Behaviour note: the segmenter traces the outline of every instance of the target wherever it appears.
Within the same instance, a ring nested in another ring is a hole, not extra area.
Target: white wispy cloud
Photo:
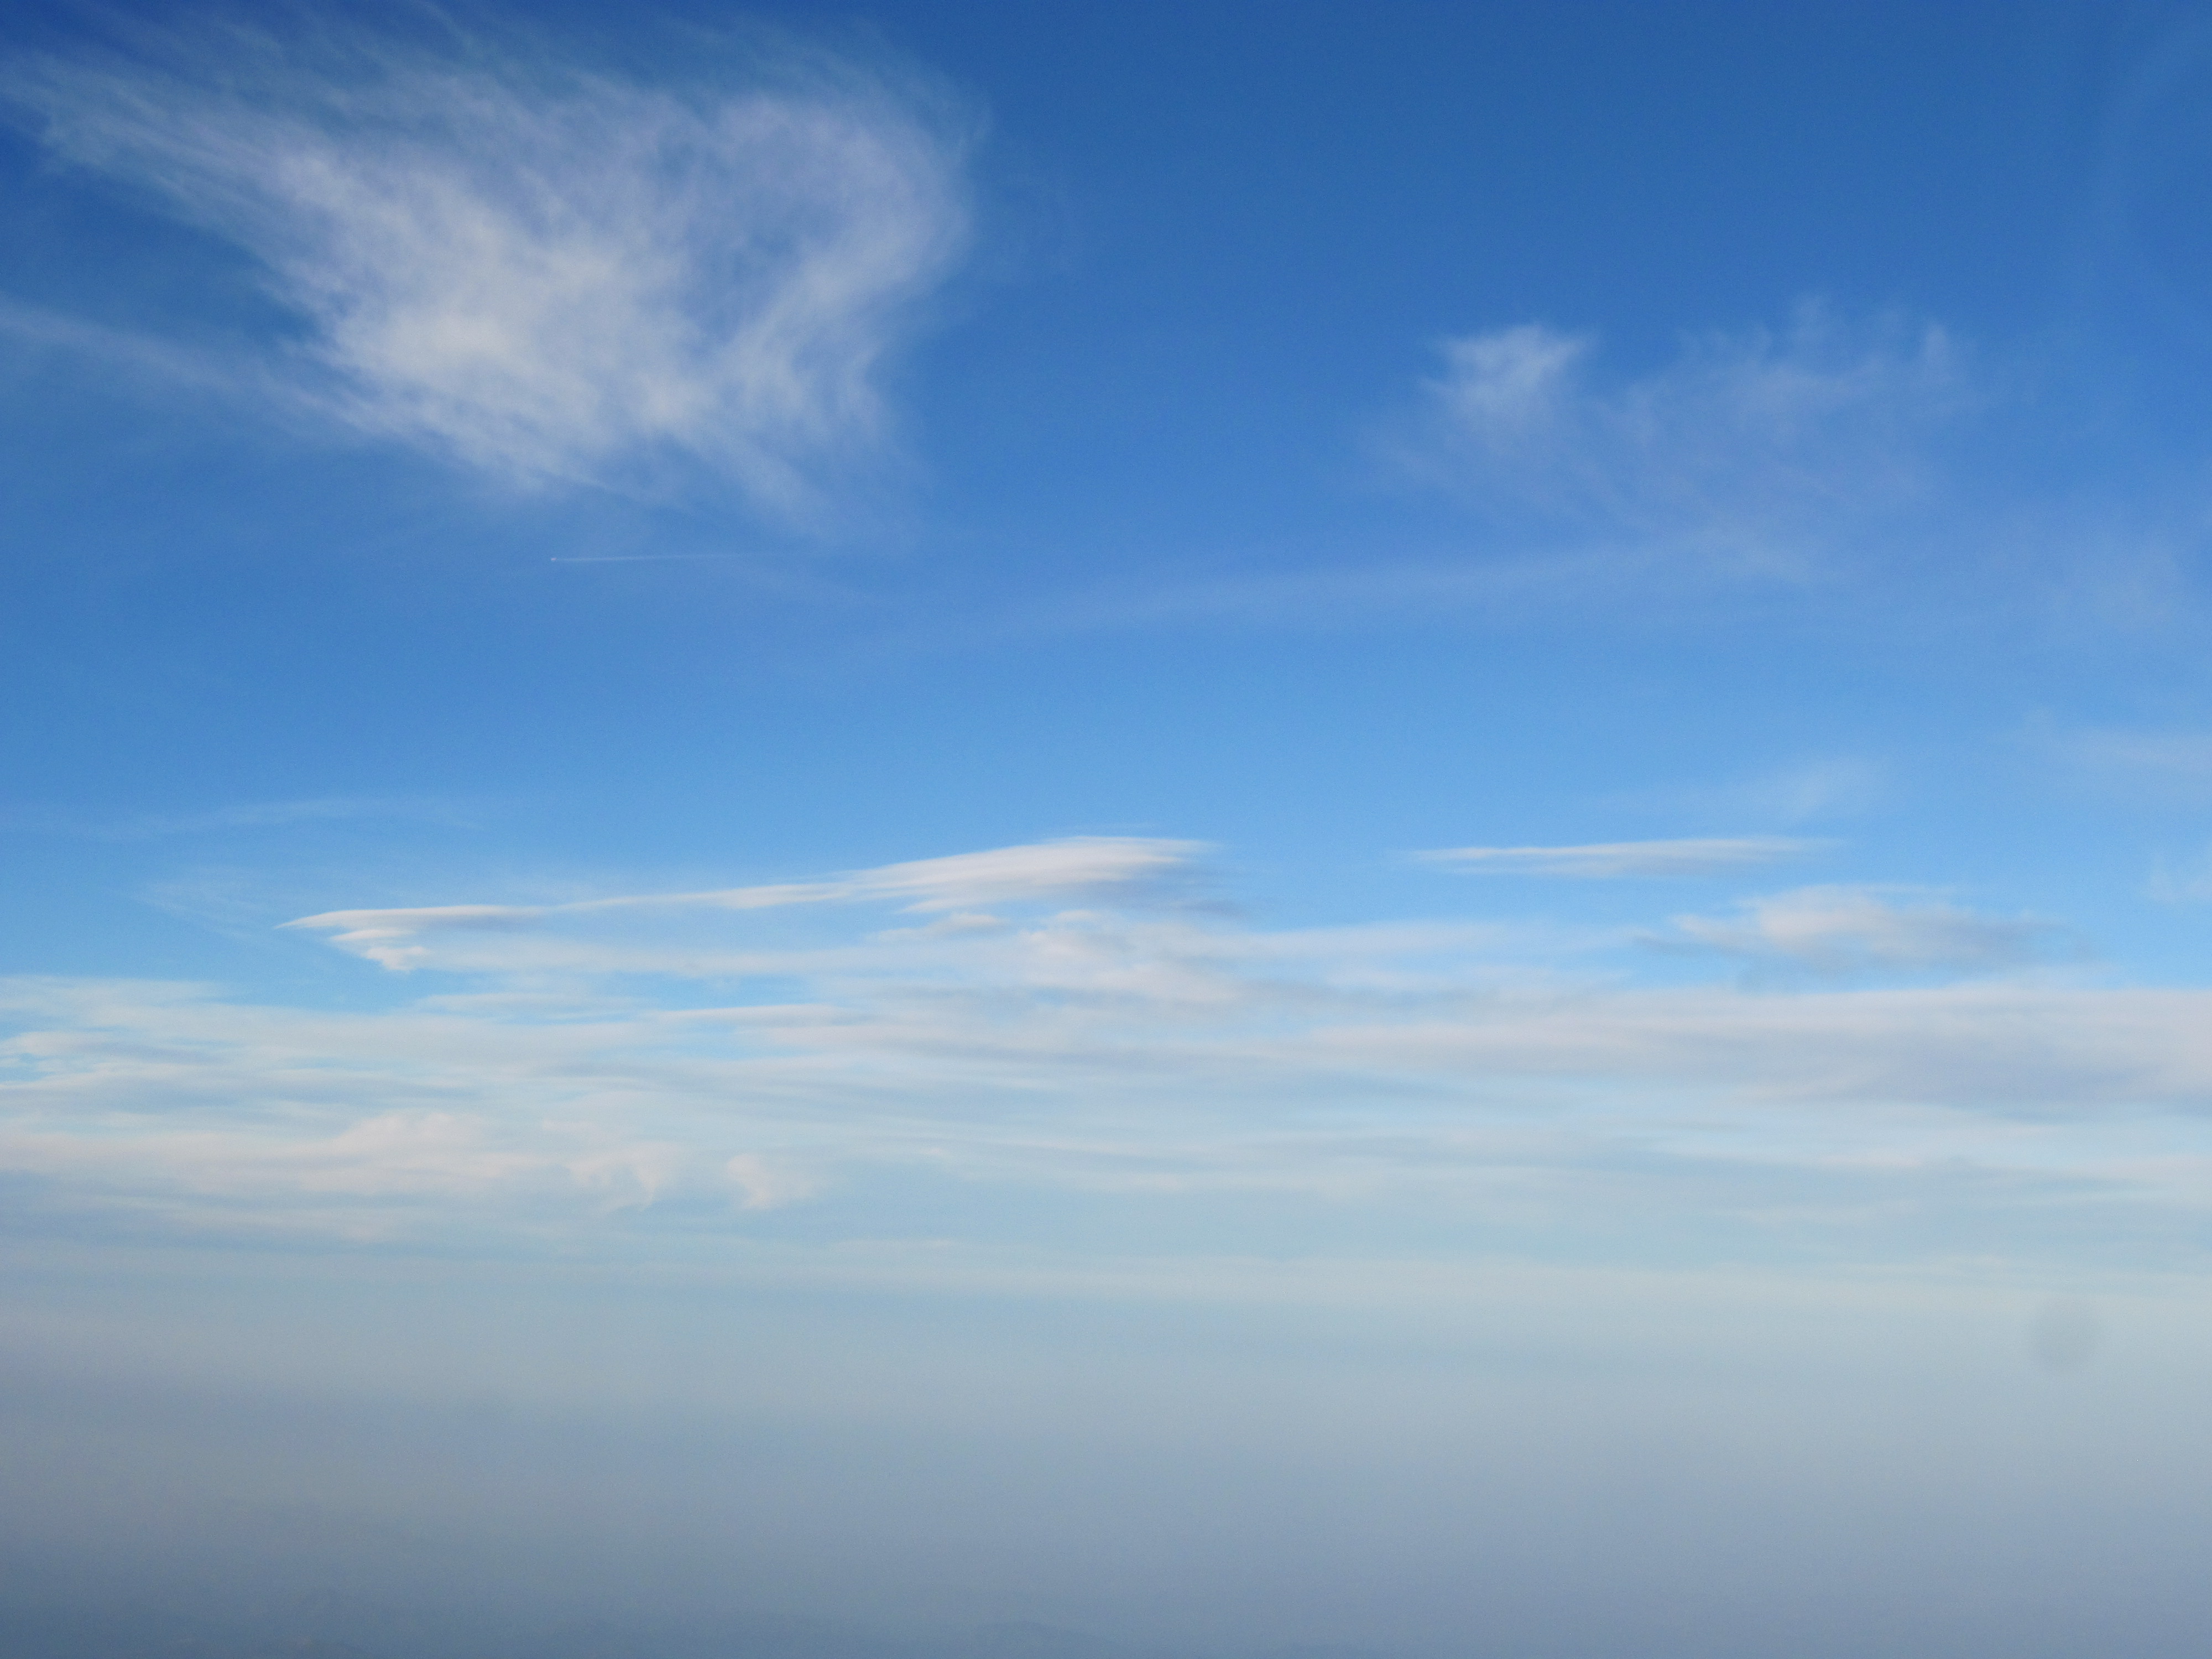
[[[895,866],[819,881],[568,905],[331,913],[312,925],[373,962],[468,975],[463,987],[376,1012],[254,1006],[190,985],[17,980],[0,988],[0,1166],[58,1204],[153,1225],[389,1237],[548,1237],[581,1226],[653,1225],[691,1237],[866,1179],[1167,1195],[1235,1190],[1357,1198],[1463,1188],[1538,1221],[1583,1206],[1600,1188],[1769,1212],[1802,1184],[1960,1170],[2021,1192],[2087,1182],[2112,1200],[2212,1207],[2212,1161],[2183,1128],[2212,1105],[2212,992],[2092,988],[2024,978],[1874,990],[1638,986],[1532,954],[1528,935],[1462,921],[1268,930],[1215,907],[1158,902],[1196,857],[1188,844],[1129,840],[1054,843]],[[2041,931],[1897,890],[1816,890],[1676,925],[1678,943],[1821,969],[1984,969],[2018,963]],[[2178,1127],[2148,1142],[2120,1131],[2149,1115]],[[772,931],[793,915],[815,919],[805,938]]]
[[[1821,841],[1777,836],[1691,838],[1547,847],[1473,847],[1420,852],[1412,855],[1419,861],[1471,872],[1601,879],[1628,878],[1678,878],[1718,874],[1803,857],[1831,844]]]
[[[520,932],[542,933],[545,922],[618,917],[625,913],[762,911],[804,905],[889,902],[921,915],[957,912],[987,905],[1155,895],[1189,878],[1200,843],[1136,837],[1073,837],[1052,842],[886,866],[825,879],[691,892],[614,896],[550,906],[465,905],[339,911],[301,918],[287,926],[325,932],[342,947],[392,969],[433,965],[481,969],[514,963],[517,953],[509,942]],[[938,932],[960,932],[996,927],[992,918],[949,916]],[[534,939],[520,949],[551,966],[545,945]],[[453,935],[491,935],[489,941],[455,942]],[[624,957],[632,965],[644,965],[649,953]],[[566,946],[556,945],[564,963],[575,959]],[[585,952],[612,949],[603,939]]]
[[[1557,520],[1581,532],[1679,544],[1753,566],[1793,568],[1834,541],[1838,532],[1925,498],[1934,480],[1927,446],[1931,434],[1972,404],[1974,393],[1957,348],[1941,328],[1886,320],[1856,327],[1808,303],[1779,334],[1763,329],[1690,337],[1675,363],[1609,390],[1591,384],[1595,338],[1530,324],[1444,341],[1443,372],[1425,384],[1426,409],[1390,443],[1396,459],[1415,475],[1498,510]]]
[[[258,261],[269,293],[297,318],[302,337],[266,365],[292,404],[514,481],[641,479],[677,458],[728,475],[763,507],[801,515],[819,505],[813,471],[866,449],[884,435],[878,371],[921,297],[948,271],[966,236],[962,168],[969,126],[940,94],[817,54],[757,53],[744,72],[652,85],[477,38],[440,56],[377,35],[327,28],[282,40],[236,27],[134,37],[128,52],[16,56],[0,68],[0,98],[28,115],[52,155],[129,183],[170,213],[233,241]]]
[[[1742,902],[1735,914],[1723,917],[1680,916],[1673,922],[1679,939],[1759,963],[1786,964],[1820,973],[1947,970],[1990,971],[2033,960],[2053,935],[2051,925],[2030,919],[1992,916],[1962,908],[1937,896],[1910,889],[1832,885],[1806,888]]]

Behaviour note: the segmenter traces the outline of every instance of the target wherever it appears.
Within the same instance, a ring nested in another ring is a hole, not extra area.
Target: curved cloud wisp
[[[874,444],[884,422],[875,374],[915,300],[946,274],[966,235],[962,132],[907,88],[823,59],[739,85],[651,86],[581,68],[430,56],[366,35],[308,51],[246,36],[131,58],[22,58],[0,71],[0,94],[33,115],[52,154],[137,187],[174,216],[229,240],[256,258],[270,293],[304,325],[304,337],[278,364],[275,381],[299,405],[516,483],[634,481],[677,460],[732,478],[758,507],[792,518],[817,509],[816,471]]]
[[[605,955],[548,957],[547,925],[690,913],[763,911],[823,904],[894,903],[908,913],[945,915],[957,929],[964,919],[953,914],[988,905],[1103,899],[1126,902],[1172,889],[1190,878],[1201,843],[1136,837],[1071,837],[1061,840],[890,865],[823,879],[693,892],[617,896],[549,906],[462,905],[337,911],[300,918],[284,926],[324,933],[338,946],[396,971],[426,965],[483,971],[514,966],[518,950],[508,942],[518,933],[535,936],[518,948],[522,957],[544,966],[611,963]],[[650,952],[621,957],[629,965],[647,965],[659,960]],[[997,919],[969,915],[965,924],[997,927]]]

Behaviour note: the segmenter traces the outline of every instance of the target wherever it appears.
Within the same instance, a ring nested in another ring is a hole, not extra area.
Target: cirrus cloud
[[[1712,875],[1796,859],[1829,845],[1821,841],[1778,836],[1692,838],[1561,846],[1475,847],[1427,851],[1413,855],[1420,861],[1468,872],[1607,879],[1626,878],[1674,878]]]
[[[1680,940],[1759,963],[1790,966],[1826,975],[1890,971],[1990,971],[2032,962],[2055,931],[2049,924],[2027,918],[1989,916],[1960,908],[1937,895],[1909,889],[1829,884],[1744,901],[1733,916],[1717,917],[1680,916],[1673,924]]]
[[[62,161],[123,180],[163,210],[243,249],[301,333],[269,357],[257,382],[291,405],[526,486],[556,480],[637,481],[677,460],[730,477],[763,508],[801,518],[821,507],[816,471],[875,445],[885,427],[877,372],[922,296],[951,268],[967,234],[963,166],[971,125],[939,93],[818,54],[760,53],[743,72],[648,82],[472,39],[439,52],[362,31],[286,39],[234,27],[199,35],[139,33],[119,52],[19,56],[0,66],[0,93]]]
[[[816,905],[890,902],[908,912],[945,916],[933,931],[941,933],[996,926],[988,916],[949,915],[994,904],[1107,898],[1123,902],[1164,895],[1190,881],[1201,843],[1139,837],[1070,837],[1057,841],[896,864],[823,879],[690,892],[612,896],[550,906],[465,905],[336,911],[298,919],[284,926],[325,933],[341,947],[394,970],[426,965],[478,970],[517,965],[516,953],[501,942],[527,932],[522,957],[543,964],[611,966],[606,937],[574,951],[559,942],[559,928],[635,917],[772,910]],[[622,958],[630,967],[648,967],[657,960],[651,950]],[[684,958],[696,971],[705,958]]]
[[[1794,574],[1855,526],[1926,499],[1935,483],[1929,441],[1978,398],[1958,346],[1942,327],[1887,319],[1853,326],[1816,302],[1803,303],[1784,331],[1759,329],[1687,337],[1676,362],[1608,391],[1589,383],[1595,337],[1530,323],[1443,341],[1443,371],[1425,383],[1425,404],[1389,447],[1411,474],[1506,515],[1558,522],[1582,535],[1663,545],[1755,568]]]

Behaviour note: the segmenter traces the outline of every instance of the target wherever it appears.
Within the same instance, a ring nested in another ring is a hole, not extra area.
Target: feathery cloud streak
[[[1692,838],[1552,847],[1477,847],[1427,851],[1413,855],[1420,861],[1470,872],[1594,878],[1704,877],[1800,858],[1828,844],[1819,841],[1772,836],[1726,838]]]
[[[947,272],[965,238],[962,128],[939,97],[823,57],[760,64],[746,82],[644,85],[589,68],[466,51],[440,57],[368,33],[288,41],[237,31],[141,39],[136,56],[20,57],[0,70],[0,97],[30,114],[55,155],[133,185],[173,215],[233,241],[259,262],[270,293],[304,324],[305,337],[272,368],[292,403],[524,485],[556,479],[629,482],[678,458],[730,476],[763,507],[802,516],[817,505],[811,471],[877,441],[884,421],[875,374],[917,299]]]
[[[300,919],[286,926],[329,932],[335,944],[389,969],[402,969],[419,965],[495,969],[508,959],[497,941],[551,922],[585,921],[634,913],[753,911],[838,902],[895,902],[908,911],[930,915],[991,904],[1110,896],[1137,899],[1186,884],[1199,844],[1143,838],[1071,837],[1060,841],[897,864],[826,880],[672,894],[621,896],[553,906],[456,906],[333,912]],[[457,944],[453,934],[494,934],[493,943]],[[521,947],[526,958],[544,951],[535,941]],[[965,925],[996,927],[993,919],[969,917]],[[948,927],[957,932],[963,919],[952,917]]]

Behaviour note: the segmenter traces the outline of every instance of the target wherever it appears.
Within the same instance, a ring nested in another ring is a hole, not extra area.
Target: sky
[[[0,32],[0,1626],[27,1655],[313,1638],[384,1658],[713,1650],[1060,1659],[1105,1655],[2176,1655],[2202,1650],[2212,1360],[2212,11],[2160,4],[925,5],[24,4]]]

